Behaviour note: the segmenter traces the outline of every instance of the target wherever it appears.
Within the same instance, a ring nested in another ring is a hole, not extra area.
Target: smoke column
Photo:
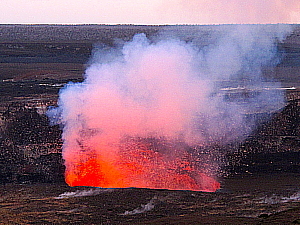
[[[228,98],[224,91],[233,87],[221,87],[223,83],[237,84],[250,89],[263,90],[263,80],[260,68],[274,66],[279,62],[275,41],[281,41],[289,31],[288,26],[224,26],[209,45],[198,47],[199,40],[188,42],[180,40],[174,33],[150,40],[143,34],[136,34],[132,40],[119,47],[113,48],[105,47],[96,49],[85,73],[85,80],[81,83],[69,83],[61,90],[57,108],[49,109],[48,114],[53,123],[63,124],[63,155],[66,167],[66,182],[71,186],[91,186],[107,188],[118,188],[131,187],[210,191],[216,191],[221,185],[214,179],[221,166],[214,159],[221,153],[207,150],[214,145],[221,145],[244,138],[256,123],[244,115],[251,111],[267,107],[277,109],[281,107],[283,102],[282,95],[278,91],[276,82],[266,91],[259,91],[254,95],[236,93],[238,97]]]

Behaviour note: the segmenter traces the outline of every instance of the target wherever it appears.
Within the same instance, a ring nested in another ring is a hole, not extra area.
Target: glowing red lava
[[[87,186],[107,188],[126,188],[130,187],[141,188],[165,189],[178,190],[191,190],[198,191],[213,192],[220,188],[220,184],[216,180],[193,167],[189,161],[182,158],[184,152],[180,152],[179,154],[172,156],[167,156],[159,152],[147,149],[147,145],[143,145],[139,144],[132,149],[124,151],[113,157],[108,157],[104,154],[99,154],[89,155],[84,162],[82,159],[67,165],[66,176],[66,182],[71,186]]]
[[[91,186],[107,188],[123,188],[127,187],[207,191],[212,192],[217,190],[221,185],[213,179],[198,159],[187,145],[206,145],[206,137],[215,135],[215,121],[209,130],[210,123],[205,120],[222,121],[214,118],[210,119],[210,114],[219,117],[209,99],[211,88],[206,79],[202,79],[196,72],[193,61],[198,54],[194,47],[184,42],[173,40],[169,40],[153,43],[148,40],[145,34],[137,34],[132,41],[125,44],[120,52],[115,55],[109,51],[97,59],[86,71],[86,80],[82,83],[68,84],[60,93],[58,116],[64,126],[63,135],[64,143],[63,150],[66,168],[66,181],[71,186]],[[108,62],[101,62],[100,58],[105,58],[107,53]],[[210,164],[210,161],[202,164]],[[211,171],[215,170],[211,165]]]
[[[212,176],[219,171],[218,159],[221,152],[204,150],[213,144],[226,144],[246,137],[256,123],[252,117],[246,116],[256,108],[280,109],[283,94],[277,95],[277,87],[275,92],[263,91],[252,96],[235,96],[228,99],[227,88],[222,88],[228,85],[229,89],[242,85],[261,89],[264,85],[260,67],[269,67],[278,54],[273,51],[277,45],[272,41],[282,39],[289,29],[276,28],[274,32],[251,26],[239,26],[225,32],[219,40],[214,40],[211,45],[197,48],[198,39],[191,41],[182,41],[171,36],[166,39],[156,38],[149,40],[145,34],[138,34],[122,46],[111,48],[96,49],[91,65],[86,70],[84,83],[69,83],[61,90],[57,109],[52,109],[47,113],[54,123],[63,124],[63,155],[66,167],[66,181],[71,186],[91,186],[107,188],[124,188],[128,187],[201,191],[214,192],[221,186]],[[264,37],[262,42],[257,41],[260,34]],[[205,149],[198,152],[197,147]]]

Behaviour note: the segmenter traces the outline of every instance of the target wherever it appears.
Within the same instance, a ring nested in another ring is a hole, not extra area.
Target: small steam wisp
[[[108,188],[134,187],[208,191],[215,191],[221,186],[214,178],[221,166],[213,160],[218,152],[204,150],[211,145],[222,144],[245,137],[251,130],[255,122],[245,117],[247,111],[266,106],[277,109],[284,101],[278,90],[258,93],[250,97],[245,95],[228,99],[221,90],[220,83],[228,82],[251,86],[262,86],[261,70],[263,66],[276,66],[277,53],[274,41],[282,39],[286,33],[286,26],[282,32],[281,27],[266,31],[260,26],[232,26],[210,45],[199,47],[193,42],[188,43],[178,39],[175,34],[170,38],[158,38],[152,42],[143,34],[135,35],[131,41],[118,48],[103,48],[96,51],[82,83],[70,83],[61,90],[57,108],[49,109],[48,115],[54,123],[63,123],[63,155],[66,167],[66,182],[71,186],[90,186]]]

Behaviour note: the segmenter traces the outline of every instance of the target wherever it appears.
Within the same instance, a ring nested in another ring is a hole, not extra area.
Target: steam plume
[[[150,41],[144,34],[139,34],[119,48],[104,48],[96,50],[90,65],[85,74],[85,81],[81,83],[70,83],[60,92],[59,107],[48,110],[48,115],[54,122],[63,124],[63,154],[66,164],[66,182],[72,186],[125,187],[137,187],[179,189],[214,191],[219,188],[219,184],[213,178],[220,168],[213,158],[220,153],[211,151],[204,152],[206,147],[217,144],[221,145],[245,137],[256,123],[245,116],[249,112],[264,108],[277,109],[281,107],[283,99],[277,88],[278,84],[274,83],[265,90],[261,71],[262,67],[275,66],[278,62],[277,51],[275,42],[283,39],[289,30],[288,26],[277,26],[230,26],[221,31],[222,37],[216,37],[210,45],[200,47],[196,45],[199,40],[195,40],[188,43],[179,39],[175,35]],[[226,94],[228,90],[239,90],[240,85],[247,91],[235,92],[231,95]]]

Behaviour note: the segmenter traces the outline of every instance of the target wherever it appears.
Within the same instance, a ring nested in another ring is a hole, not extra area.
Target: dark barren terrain
[[[269,115],[270,119],[262,124],[242,143],[226,146],[233,149],[227,156],[228,161],[224,167],[224,172],[220,177],[222,189],[216,193],[211,193],[142,189],[92,189],[84,187],[70,188],[64,182],[64,168],[61,153],[61,132],[58,126],[49,126],[49,122],[45,114],[47,107],[56,105],[59,89],[69,81],[78,82],[83,80],[83,75],[94,46],[105,44],[111,46],[118,42],[130,40],[134,34],[143,32],[150,37],[163,30],[183,30],[187,35],[195,28],[184,26],[120,26],[86,25],[73,26],[59,25],[0,25],[0,224],[300,224],[300,78],[300,27],[294,24],[294,30],[278,48],[283,55],[282,62],[273,70],[266,69],[265,76],[282,82],[282,86],[286,88],[286,103],[285,107]],[[204,44],[209,38],[210,26],[203,26],[201,30]],[[189,34],[185,40],[189,41]]]

